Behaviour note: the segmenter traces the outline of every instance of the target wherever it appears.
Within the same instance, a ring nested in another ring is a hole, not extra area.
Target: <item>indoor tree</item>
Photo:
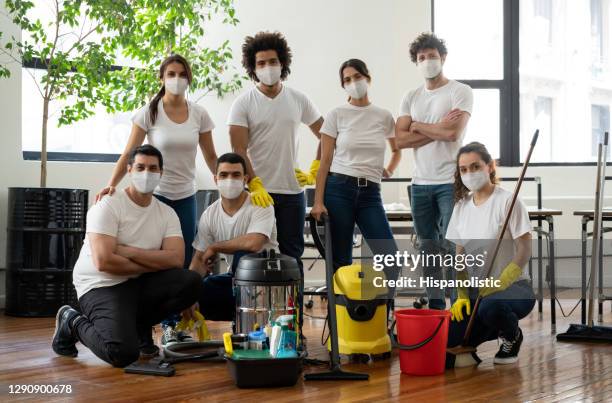
[[[132,110],[144,104],[159,88],[157,69],[160,61],[171,53],[180,53],[192,62],[194,80],[191,89],[201,89],[222,96],[241,87],[241,77],[230,68],[232,54],[227,41],[215,47],[204,47],[205,27],[214,18],[220,18],[223,23],[234,25],[238,24],[232,0],[45,0],[36,2],[36,8],[45,3],[49,12],[47,18],[36,18],[35,2],[24,0],[5,0],[6,15],[22,32],[22,38],[7,37],[0,32],[0,77],[9,77],[9,63],[18,63],[33,78],[43,102],[41,118],[41,166],[40,187],[46,187],[47,139],[50,102],[56,99],[66,103],[58,112],[58,125],[67,125],[93,115],[96,105],[103,105],[109,113]],[[36,64],[44,68],[42,77],[35,77],[27,67]],[[128,60],[130,67],[119,67],[118,60]]]

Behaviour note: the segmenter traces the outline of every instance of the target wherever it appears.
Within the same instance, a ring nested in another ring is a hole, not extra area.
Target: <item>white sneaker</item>
[[[177,333],[175,330],[173,326],[165,325],[167,326],[163,326],[162,333],[161,341],[162,347],[164,347],[172,345],[177,343],[178,342]]]

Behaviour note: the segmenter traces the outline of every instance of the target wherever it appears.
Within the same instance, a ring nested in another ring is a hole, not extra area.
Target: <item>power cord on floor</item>
[[[313,319],[322,320],[326,320],[327,318],[328,317],[318,316],[312,315],[305,312],[304,311],[303,315]]]

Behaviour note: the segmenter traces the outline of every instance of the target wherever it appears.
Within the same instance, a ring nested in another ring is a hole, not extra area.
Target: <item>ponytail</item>
[[[150,102],[149,106],[149,110],[150,124],[152,127],[155,123],[157,118],[158,112],[158,106],[159,102],[164,95],[165,93],[165,88],[163,85],[162,87]]]

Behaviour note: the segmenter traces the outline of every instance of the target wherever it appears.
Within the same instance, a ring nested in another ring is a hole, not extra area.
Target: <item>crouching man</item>
[[[74,270],[73,278],[79,301],[81,313],[66,305],[58,310],[52,347],[56,354],[75,357],[78,353],[75,345],[78,340],[100,358],[116,367],[124,367],[138,359],[140,354],[147,356],[156,355],[159,350],[152,340],[152,327],[170,314],[186,309],[196,301],[202,287],[200,276],[191,271],[183,269],[184,245],[179,219],[172,209],[152,196],[163,172],[162,154],[150,144],[134,148],[127,167],[131,182],[129,187],[103,199],[90,208],[87,217],[87,234]]]
[[[203,276],[203,289],[198,299],[200,311],[206,319],[228,321],[233,320],[235,307],[232,285],[233,274],[240,258],[246,254],[259,252],[265,249],[273,249],[277,248],[274,208],[270,206],[264,208],[255,205],[250,201],[251,196],[245,187],[249,179],[246,173],[246,162],[239,154],[228,153],[218,157],[215,179],[221,197],[206,209],[199,220],[197,236],[193,244],[195,251],[190,267],[191,270]],[[210,275],[220,254],[224,257],[229,267],[229,272],[217,275]]]

